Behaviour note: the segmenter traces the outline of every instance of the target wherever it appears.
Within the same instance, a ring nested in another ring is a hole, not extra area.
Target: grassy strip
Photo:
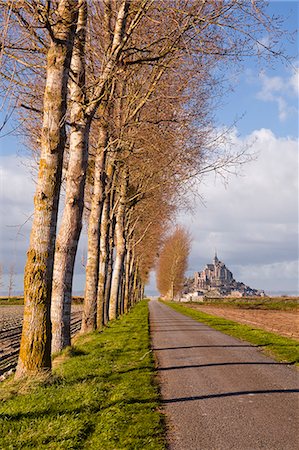
[[[18,297],[0,297],[0,305],[10,306],[17,305],[23,305],[24,303],[24,297],[20,297],[16,296]]]
[[[239,339],[244,340],[259,347],[272,357],[279,361],[299,365],[299,345],[298,341],[259,329],[258,329],[229,320],[204,313],[176,303],[162,302],[177,311],[186,315],[211,327],[224,333]]]
[[[142,301],[128,315],[114,322],[101,333],[93,333],[80,337],[73,348],[69,349],[57,358],[64,360],[55,368],[55,376],[50,380],[44,380],[29,386],[26,393],[26,385],[19,386],[10,381],[3,382],[0,393],[0,417],[1,421],[0,448],[7,449],[104,449],[146,449],[161,450],[166,448],[162,414],[158,411],[159,403],[159,392],[153,381],[154,366],[149,344],[148,310],[147,301]]]
[[[207,299],[200,305],[208,305],[226,307],[235,307],[241,309],[250,309],[273,310],[280,310],[284,311],[297,310],[299,309],[298,297],[288,298],[282,298],[253,298],[235,299],[231,298],[225,299]]]
[[[24,297],[22,296],[16,296],[12,297],[0,297],[0,306],[9,306],[20,305],[24,305]],[[73,296],[72,299],[73,304],[82,304],[83,302],[83,297],[79,296]]]

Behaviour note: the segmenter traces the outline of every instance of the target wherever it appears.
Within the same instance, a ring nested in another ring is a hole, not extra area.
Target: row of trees
[[[73,276],[77,248],[84,217],[88,224],[88,250],[82,332],[100,329],[110,320],[125,312],[142,297],[145,284],[174,213],[183,204],[189,181],[210,171],[229,170],[246,159],[244,152],[236,154],[226,150],[213,130],[212,107],[217,101],[223,85],[223,68],[235,64],[245,56],[275,54],[270,39],[279,37],[280,31],[274,19],[264,13],[264,1],[231,0],[227,1],[207,0],[0,0],[3,30],[1,41],[1,80],[5,89],[15,101],[23,135],[39,161],[34,207],[34,216],[24,276],[25,309],[20,353],[16,376],[20,377],[43,370],[51,370],[51,353],[59,351],[70,344],[70,320]],[[58,222],[59,201],[63,202],[59,227]],[[269,37],[265,46],[265,32]]]

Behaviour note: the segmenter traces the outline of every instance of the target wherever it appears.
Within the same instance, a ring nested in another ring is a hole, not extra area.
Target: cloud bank
[[[215,249],[217,249],[218,255],[233,271],[238,281],[243,281],[253,287],[270,291],[293,291],[298,290],[298,143],[295,139],[278,138],[268,129],[259,129],[238,142],[241,146],[254,138],[253,151],[259,155],[256,160],[246,165],[241,176],[231,178],[227,186],[211,177],[197,187],[207,203],[205,207],[199,204],[193,216],[181,215],[180,222],[187,223],[193,237],[193,245],[190,257],[190,273],[201,268],[212,259]]]

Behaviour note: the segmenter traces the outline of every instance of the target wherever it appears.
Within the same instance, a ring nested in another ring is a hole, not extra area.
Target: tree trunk
[[[112,229],[112,225],[110,217],[111,203],[111,199],[114,195],[111,191],[114,172],[114,166],[110,160],[107,169],[107,175],[106,194],[103,206],[100,228],[99,257],[99,268],[97,292],[97,329],[101,329],[103,325],[107,323],[106,318],[106,296],[105,296],[107,285],[107,280],[109,268],[110,254],[110,234]]]
[[[109,321],[109,312],[110,302],[111,288],[112,278],[114,259],[114,239],[115,221],[113,217],[110,222],[109,233],[109,238],[108,243],[109,249],[107,265],[107,269],[105,289],[104,296],[104,309],[103,324],[106,325]]]
[[[119,293],[122,274],[125,251],[125,240],[124,233],[125,225],[124,227],[126,198],[127,184],[128,180],[126,175],[122,173],[121,178],[119,204],[117,209],[116,218],[115,230],[116,244],[116,253],[111,284],[111,290],[109,306],[109,320],[115,319],[118,314],[118,297]]]
[[[135,304],[137,300],[138,280],[138,264],[137,261],[134,265],[133,275],[133,279],[132,296],[132,305],[134,305]]]
[[[19,358],[16,373],[17,378],[33,373],[51,369],[51,332],[50,313],[54,252],[56,233],[58,206],[61,182],[63,156],[66,140],[65,121],[67,98],[67,85],[78,12],[78,0],[61,0],[58,4],[56,25],[52,27],[53,34],[47,58],[46,82],[43,108],[44,112],[41,139],[41,154],[36,192],[34,200],[35,210],[24,276],[24,317]]]
[[[175,300],[174,299],[174,281],[172,278],[171,282],[170,297],[171,301]]]
[[[70,99],[70,123],[71,121],[69,160],[67,175],[65,202],[61,223],[56,243],[53,277],[51,317],[52,325],[52,353],[58,352],[67,346],[71,344],[70,325],[71,306],[73,273],[78,243],[82,227],[82,219],[84,204],[84,194],[88,157],[88,143],[90,128],[90,118],[85,115],[84,105],[85,101],[85,49],[87,14],[87,6],[84,0],[80,6],[74,48],[71,63],[72,76],[69,83]]]
[[[100,238],[101,217],[103,208],[103,203],[106,177],[105,174],[105,165],[107,150],[107,145],[108,135],[106,126],[102,126],[100,130],[98,147],[95,161],[94,176],[94,186],[88,230],[88,252],[86,268],[86,280],[81,332],[88,332],[96,329],[97,325],[97,297],[99,277]]]
[[[129,306],[130,286],[130,268],[131,256],[131,252],[129,246],[126,250],[125,263],[125,272],[124,291],[124,313],[128,312]]]

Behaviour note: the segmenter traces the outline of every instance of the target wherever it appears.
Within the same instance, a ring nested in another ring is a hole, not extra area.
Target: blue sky
[[[242,71],[234,77],[234,90],[223,99],[223,105],[216,114],[219,127],[232,124],[237,117],[242,117],[231,131],[231,138],[237,150],[251,141],[251,150],[258,156],[256,160],[243,167],[238,176],[230,176],[225,182],[220,178],[208,177],[197,186],[198,193],[204,198],[204,204],[197,198],[192,214],[188,212],[181,213],[178,220],[188,227],[193,237],[193,242],[189,265],[189,274],[202,269],[205,264],[211,261],[216,247],[220,259],[226,263],[238,281],[243,281],[252,287],[272,291],[298,291],[298,72],[296,79],[295,69],[299,62],[298,39],[295,43],[283,42],[289,54],[295,57],[292,67],[280,61],[273,62],[271,67],[257,65],[251,60],[245,61]],[[6,274],[13,263],[15,267],[15,291],[22,290],[22,277],[29,237],[33,207],[34,182],[30,170],[30,162],[20,141],[10,135],[0,139],[0,215],[0,261]],[[280,2],[272,1],[269,6],[271,13],[280,14],[287,17],[286,26],[289,30],[295,30],[298,23],[298,2]],[[84,289],[84,272],[79,260],[86,247],[86,233],[83,232],[79,250],[74,286],[76,292]],[[155,293],[153,276],[147,292]],[[2,294],[7,293],[7,275],[5,275]],[[192,195],[191,202],[195,203]]]

